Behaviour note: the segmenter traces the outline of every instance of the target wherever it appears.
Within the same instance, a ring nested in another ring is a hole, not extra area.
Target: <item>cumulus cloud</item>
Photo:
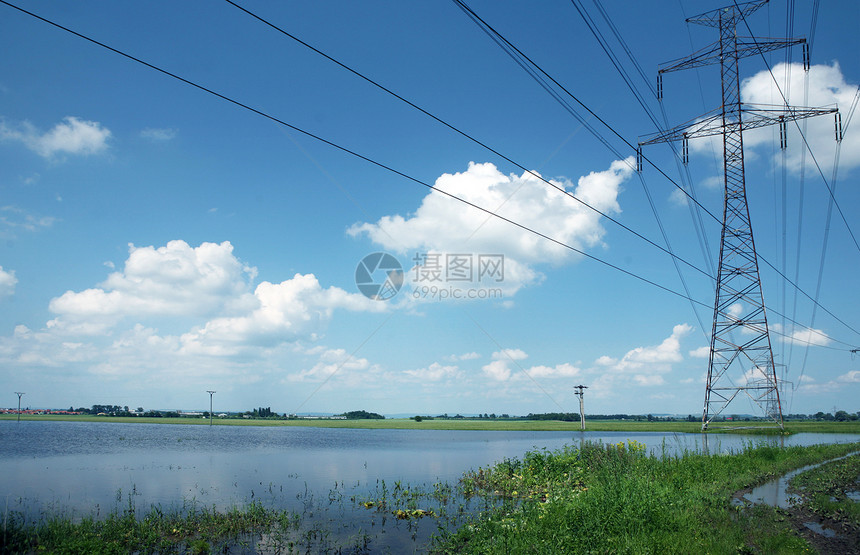
[[[523,351],[519,349],[505,349],[493,353],[491,357],[492,361],[482,367],[483,373],[488,377],[498,381],[506,381],[511,378],[512,373],[509,364],[519,360],[524,360],[528,355]]]
[[[318,357],[318,361],[293,378],[297,381],[311,381],[330,374],[341,352],[298,348],[305,341],[313,342],[326,327],[336,310],[380,312],[386,310],[385,303],[374,302],[359,294],[351,294],[337,287],[323,287],[313,274],[298,274],[280,283],[263,282],[253,287],[256,270],[235,257],[231,243],[204,243],[194,248],[183,241],[171,241],[166,246],[129,247],[128,259],[101,284],[82,291],[69,291],[51,301],[49,307],[57,315],[38,331],[19,325],[11,336],[0,337],[0,361],[10,367],[17,365],[47,368],[65,368],[69,373],[96,374],[105,378],[122,376],[149,381],[170,377],[171,382],[229,375],[231,384],[252,382],[265,372],[277,372],[284,360],[307,356]],[[361,368],[365,363],[360,359],[343,362],[347,369]],[[0,280],[10,281],[11,272],[0,270]]]
[[[614,367],[619,370],[624,371],[636,370],[648,365],[665,365],[683,360],[680,350],[680,340],[691,332],[693,328],[687,324],[680,324],[673,327],[673,333],[657,346],[638,347],[629,351],[624,356]]]
[[[98,319],[113,321],[125,316],[193,316],[210,315],[244,309],[257,303],[249,291],[249,282],[256,274],[256,269],[247,266],[233,255],[233,246],[227,241],[220,243],[204,243],[195,248],[180,240],[174,240],[161,247],[129,245],[129,255],[122,271],[111,273],[106,280],[97,287],[78,292],[68,291],[50,302],[49,309],[59,316],[52,325],[57,326],[70,322]]]
[[[801,64],[778,64],[770,71],[764,70],[741,82],[741,98],[744,105],[764,105],[768,107],[780,107],[784,105],[783,94],[791,106],[826,107],[838,107],[843,113],[843,122],[847,111],[851,108],[858,86],[847,82],[838,63],[813,65],[807,74]],[[788,124],[788,146],[786,152],[786,163],[789,170],[795,172],[800,170],[803,154],[806,148],[797,127],[805,127],[805,137],[821,168],[831,168],[836,150],[833,115],[823,115]],[[778,131],[774,125],[744,132],[744,144],[747,156],[770,155],[772,148],[778,148],[779,142],[775,135]],[[846,133],[841,146],[840,168],[849,169],[860,165],[860,136],[856,133]],[[690,147],[695,152],[723,152],[719,137],[691,140]],[[781,163],[782,152],[775,154],[774,163]],[[808,97],[805,97],[805,82],[808,77]],[[806,153],[807,164],[811,163],[808,152]]]
[[[790,339],[793,343],[798,345],[821,346],[826,346],[833,342],[831,339],[823,330],[809,328],[811,329],[798,330],[791,334]]]
[[[103,126],[98,122],[83,120],[73,116],[68,116],[48,131],[42,132],[29,122],[25,121],[17,125],[9,125],[4,121],[0,121],[0,140],[7,141],[20,142],[32,151],[45,158],[53,158],[58,155],[64,154],[79,155],[89,155],[101,153],[108,148],[108,141],[111,136],[111,131]]]
[[[470,163],[466,171],[453,174],[444,174],[437,179],[433,188],[413,214],[384,216],[375,223],[358,223],[349,228],[348,233],[353,236],[365,235],[385,249],[401,253],[412,251],[427,253],[502,253],[505,257],[505,284],[512,292],[522,285],[538,281],[541,277],[531,266],[538,263],[560,264],[576,258],[572,251],[459,202],[439,192],[444,191],[580,249],[600,246],[605,233],[600,215],[531,174],[505,175],[490,163]],[[551,180],[554,184],[604,213],[611,214],[619,213],[618,196],[622,183],[633,174],[633,159],[613,162],[607,170],[594,172],[580,178],[575,185],[567,180]]]
[[[12,295],[14,292],[15,287],[18,281],[15,276],[15,272],[11,270],[4,270],[2,266],[0,266],[0,298]]]
[[[665,381],[663,376],[671,371],[673,364],[681,362],[683,358],[681,351],[681,340],[694,329],[687,324],[679,324],[673,327],[672,334],[658,345],[638,347],[630,350],[620,359],[606,355],[599,357],[595,362],[601,374],[594,386],[598,392],[604,392],[619,380],[632,381],[639,385],[646,386],[662,385]]]
[[[349,293],[337,287],[323,288],[313,274],[296,274],[293,278],[279,283],[261,282],[253,293],[255,309],[238,316],[216,318],[182,336],[183,346],[187,351],[220,353],[231,352],[248,346],[265,345],[297,339],[306,334],[311,334],[330,319],[336,309],[355,311],[380,312],[387,310],[386,304],[374,301],[360,294]]]
[[[742,98],[745,103],[783,105],[783,100],[780,91],[785,94],[790,105],[803,106],[804,101],[806,73],[801,64],[790,64],[780,63],[772,69],[779,86],[779,90],[770,72],[765,70],[743,81],[741,87]],[[813,107],[838,107],[844,112],[851,107],[858,85],[847,83],[837,62],[831,65],[812,65],[808,73],[809,90],[805,105]],[[806,137],[819,163],[824,167],[831,167],[836,146],[834,131],[833,116],[819,116],[806,121],[807,128]],[[840,162],[843,167],[850,168],[860,166],[860,136],[856,133],[845,134],[841,150]],[[791,170],[796,171],[800,168],[802,151],[805,147],[795,125],[791,124],[789,128],[788,165]],[[764,128],[744,134],[744,145],[752,147],[766,142],[771,145],[772,133]]]
[[[572,377],[580,374],[580,369],[569,363],[562,363],[555,366],[536,365],[525,369],[518,361],[528,359],[528,354],[519,349],[504,349],[491,354],[492,361],[482,367],[483,374],[493,380],[502,382],[524,378],[523,373],[532,378],[551,378]]]

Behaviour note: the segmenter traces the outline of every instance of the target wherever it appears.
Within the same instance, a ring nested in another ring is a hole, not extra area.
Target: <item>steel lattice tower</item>
[[[804,39],[771,39],[759,41],[751,37],[738,37],[737,25],[769,0],[757,0],[724,7],[689,18],[687,22],[717,28],[720,40],[696,53],[661,67],[658,72],[658,98],[662,98],[662,75],[669,72],[715,64],[720,64],[722,88],[722,107],[690,123],[653,135],[638,144],[642,145],[681,140],[683,163],[688,161],[687,141],[691,138],[722,135],[724,156],[724,206],[712,333],[702,423],[703,432],[740,392],[746,394],[776,426],[783,427],[782,411],[755,246],[747,201],[744,168],[743,131],[772,124],[780,124],[781,147],[785,148],[786,122],[838,111],[831,109],[779,106],[751,106],[740,101],[739,59],[799,44],[804,44],[804,68],[808,69],[808,50]]]

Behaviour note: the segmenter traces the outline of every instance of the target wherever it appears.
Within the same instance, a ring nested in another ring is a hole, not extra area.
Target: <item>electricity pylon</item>
[[[777,427],[783,428],[783,418],[757,259],[746,195],[744,171],[743,131],[775,124],[780,124],[781,148],[786,146],[786,123],[828,113],[838,113],[836,108],[817,108],[782,106],[757,106],[741,103],[738,60],[802,43],[804,49],[804,69],[809,69],[808,49],[804,38],[756,40],[752,37],[738,37],[737,25],[769,0],[757,0],[728,6],[688,18],[687,22],[715,28],[719,31],[719,40],[694,54],[666,64],[658,70],[658,98],[662,100],[662,74],[719,63],[722,80],[722,107],[688,124],[655,134],[640,142],[639,146],[672,141],[682,141],[682,162],[688,163],[688,139],[722,135],[724,156],[724,208],[713,322],[702,423],[702,431],[741,393],[747,395]]]

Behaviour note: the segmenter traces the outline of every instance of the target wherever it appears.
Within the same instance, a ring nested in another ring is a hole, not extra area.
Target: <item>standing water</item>
[[[258,502],[270,508],[295,512],[306,519],[337,525],[348,535],[359,529],[369,534],[375,549],[421,550],[437,527],[431,518],[403,524],[367,509],[360,503],[397,488],[422,487],[429,492],[444,482],[454,485],[465,471],[522,455],[530,449],[555,449],[585,440],[615,443],[634,440],[647,445],[651,453],[673,455],[687,451],[738,452],[753,443],[796,445],[860,441],[860,435],[830,434],[797,434],[790,437],[680,434],[673,433],[380,430],[290,427],[219,426],[20,421],[0,423],[0,493],[6,514],[13,511],[35,520],[47,514],[61,514],[76,518],[132,508],[140,515],[154,507],[179,509],[193,505],[222,510]]]

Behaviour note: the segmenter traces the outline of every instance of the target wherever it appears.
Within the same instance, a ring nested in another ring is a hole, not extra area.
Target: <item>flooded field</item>
[[[285,428],[21,421],[0,423],[0,488],[6,513],[15,512],[35,521],[49,514],[64,514],[74,519],[119,510],[143,514],[155,507],[165,510],[195,507],[222,510],[256,504],[293,513],[307,529],[325,530],[332,542],[368,543],[376,551],[421,551],[440,525],[456,525],[458,517],[481,508],[479,502],[458,498],[451,490],[465,471],[524,454],[527,450],[555,449],[585,440],[615,443],[631,440],[644,444],[651,453],[670,455],[687,451],[736,452],[751,444],[796,445],[859,441],[856,434],[797,434],[790,437],[607,432],[540,432],[368,430],[293,427]],[[446,518],[410,518],[423,513],[444,514]],[[387,501],[386,511],[378,511],[380,499]]]

